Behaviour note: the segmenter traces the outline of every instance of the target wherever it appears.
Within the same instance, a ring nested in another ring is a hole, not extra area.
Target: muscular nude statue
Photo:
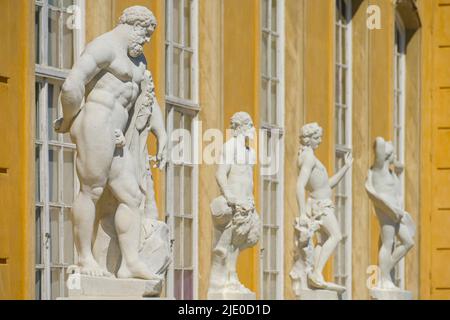
[[[55,130],[60,133],[70,132],[71,137],[77,148],[76,170],[80,181],[80,192],[73,203],[73,218],[75,242],[79,256],[80,273],[95,276],[107,276],[111,275],[94,260],[92,248],[97,202],[106,189],[112,193],[118,204],[114,219],[122,260],[117,277],[126,278],[159,279],[155,274],[151,273],[138,256],[140,207],[145,195],[138,172],[138,164],[133,159],[124,136],[129,124],[138,97],[141,93],[141,83],[145,79],[147,66],[143,51],[143,45],[149,41],[157,25],[156,19],[151,11],[142,6],[134,6],[125,10],[120,18],[119,24],[111,31],[100,36],[89,44],[70,72],[62,88],[61,99],[63,117],[55,122]],[[157,159],[164,163],[165,151],[165,141],[159,141]],[[163,132],[157,125],[151,129],[157,132]],[[162,119],[159,108],[153,111]]]
[[[320,145],[323,132],[316,122],[302,126],[300,138],[301,146],[298,158],[299,174],[297,184],[297,196],[300,212],[300,216],[299,220],[301,225],[308,225],[310,221],[318,222],[317,231],[317,241],[314,251],[314,260],[312,270],[308,275],[308,282],[309,286],[319,289],[327,289],[339,291],[345,290],[342,287],[325,282],[322,274],[324,266],[341,240],[341,233],[339,225],[334,212],[334,204],[332,199],[333,195],[332,190],[340,182],[352,165],[353,159],[349,152],[345,158],[345,165],[333,176],[329,178],[325,167],[315,155],[314,150]],[[310,193],[306,201],[306,191]]]
[[[395,157],[394,148],[391,142],[386,142],[383,138],[377,137],[375,143],[375,160],[374,164],[369,171],[366,183],[366,189],[370,198],[374,205],[377,216],[381,229],[381,237],[382,243],[379,254],[380,280],[377,287],[381,289],[399,289],[395,286],[392,274],[392,270],[414,245],[414,241],[415,225],[409,214],[403,209],[402,188],[399,176],[403,171],[403,165],[399,164],[394,161]],[[400,242],[396,245],[395,242],[396,236]]]
[[[253,149],[248,146],[249,140],[253,138],[255,130],[250,116],[244,112],[238,112],[231,118],[231,128],[233,132],[233,137],[225,143],[216,175],[216,179],[222,195],[214,200],[211,206],[214,225],[216,229],[215,243],[213,251],[213,262],[210,279],[209,294],[229,292],[249,293],[250,291],[240,283],[236,270],[237,261],[240,251],[253,246],[258,242],[260,230],[260,220],[255,208],[253,193],[253,167],[256,162],[256,155]]]

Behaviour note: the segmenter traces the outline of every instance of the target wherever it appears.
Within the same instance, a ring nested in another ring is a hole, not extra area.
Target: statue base
[[[68,289],[68,300],[84,300],[88,299],[103,300],[117,299],[124,300],[138,300],[148,298],[159,298],[163,287],[163,280],[122,279],[98,277],[93,277],[84,275],[80,275],[79,282],[74,280],[71,284],[71,288]]]
[[[214,292],[208,293],[207,298],[207,300],[256,300],[256,294],[252,292],[245,292],[229,291],[225,290],[222,292]]]
[[[314,290],[299,290],[297,293],[297,300],[341,300],[339,295],[336,291],[326,290],[322,290],[318,289],[316,290],[312,289]]]
[[[369,290],[369,293],[372,300],[412,300],[412,293],[409,291],[399,290],[385,289],[375,288]]]

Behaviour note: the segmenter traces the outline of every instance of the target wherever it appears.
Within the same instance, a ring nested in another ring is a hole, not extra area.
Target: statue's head
[[[129,35],[128,52],[131,57],[137,57],[143,54],[143,47],[145,43],[149,42],[152,35],[155,30],[157,25],[157,21],[154,15],[150,10],[145,7],[141,6],[133,6],[124,10],[119,20],[119,24],[131,26],[132,30]]]
[[[253,139],[255,134],[255,130],[252,119],[251,118],[249,114],[245,112],[237,112],[232,116],[230,126],[233,131],[233,136],[237,136],[242,135],[246,137],[246,138]]]
[[[310,123],[303,126],[300,131],[300,142],[303,146],[310,147],[314,149],[316,149],[320,144],[322,140],[323,132],[323,130],[317,123],[313,122],[315,123]]]
[[[385,160],[387,161],[391,164],[393,164],[395,160],[395,150],[392,142],[391,141],[387,141],[385,144],[385,154],[386,158]]]

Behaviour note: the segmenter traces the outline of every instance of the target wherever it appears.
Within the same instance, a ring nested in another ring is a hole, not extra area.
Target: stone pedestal
[[[372,300],[412,300],[412,294],[410,291],[398,290],[392,290],[380,289],[376,288],[374,289],[370,289],[369,292]]]
[[[336,291],[326,290],[300,290],[297,294],[297,300],[340,300],[340,296],[339,295]]]
[[[234,291],[224,291],[222,292],[216,292],[208,293],[207,298],[207,300],[256,300],[256,294],[252,292],[247,293],[243,293]]]
[[[92,277],[83,275],[79,275],[79,279],[74,279],[70,284],[68,291],[68,300],[84,300],[88,299],[101,300],[108,300],[112,299],[125,300],[138,300],[146,298],[158,298],[161,293],[163,285],[163,280],[151,280],[129,279],[106,278],[100,277]]]

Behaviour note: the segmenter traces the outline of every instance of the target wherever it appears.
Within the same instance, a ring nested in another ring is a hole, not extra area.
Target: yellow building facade
[[[450,159],[450,2],[446,0],[100,0],[93,1],[22,0],[0,0],[1,43],[0,60],[0,219],[0,299],[51,299],[64,295],[65,269],[77,259],[70,241],[70,205],[78,186],[73,170],[74,147],[68,138],[51,133],[51,121],[57,114],[57,94],[69,67],[87,42],[114,27],[123,9],[132,5],[145,5],[153,11],[158,20],[158,27],[145,51],[155,82],[158,100],[165,113],[168,132],[181,127],[192,133],[193,154],[201,154],[212,140],[205,133],[209,129],[227,130],[231,116],[239,110],[251,114],[256,127],[262,131],[257,147],[269,154],[277,144],[282,152],[273,155],[282,169],[270,178],[261,174],[262,165],[256,165],[254,174],[256,203],[263,222],[260,244],[241,253],[238,274],[244,285],[256,292],[258,299],[295,299],[289,275],[294,259],[294,221],[298,214],[296,195],[298,140],[300,127],[309,122],[318,122],[324,129],[323,141],[316,153],[331,174],[342,165],[342,157],[348,150],[354,154],[353,172],[337,187],[335,198],[343,239],[326,269],[327,278],[347,287],[346,299],[369,299],[368,280],[378,259],[379,225],[364,187],[367,172],[373,161],[373,142],[378,135],[393,141],[400,161],[404,162],[404,205],[418,226],[414,247],[397,269],[396,276],[399,285],[411,291],[415,299],[450,299],[450,236],[446,231],[450,225],[448,196]],[[216,166],[189,160],[180,163],[170,162],[165,172],[153,171],[160,218],[166,220],[172,231],[174,262],[168,272],[165,295],[179,299],[206,299],[211,265],[212,225],[209,204],[220,193],[215,181]],[[155,141],[149,140],[150,152],[155,153]],[[73,29],[64,25],[72,17]]]

